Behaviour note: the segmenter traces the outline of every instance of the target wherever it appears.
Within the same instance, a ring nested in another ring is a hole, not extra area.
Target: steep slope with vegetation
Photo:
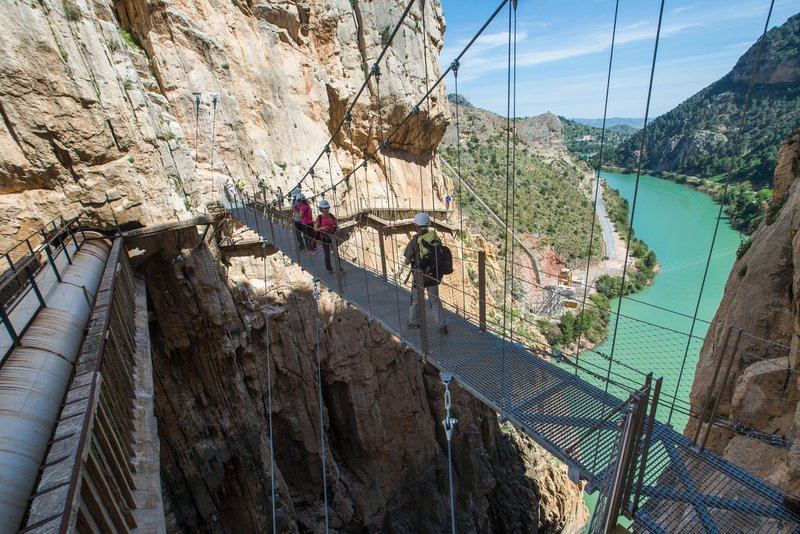
[[[563,125],[564,131],[564,141],[567,148],[576,156],[584,160],[592,168],[596,168],[600,154],[601,142],[603,146],[603,157],[604,161],[614,154],[621,143],[622,143],[639,130],[627,124],[607,126],[604,133],[602,128],[588,125],[570,120],[563,117],[559,117]]]
[[[770,30],[765,36],[760,61],[758,57],[761,39],[742,56],[729,74],[693,96],[671,111],[657,118],[648,126],[644,167],[649,172],[669,171],[708,178],[729,174],[736,180],[748,180],[757,186],[770,185],[780,143],[800,122],[800,13],[790,18],[781,26]],[[635,169],[641,138],[639,133],[621,144],[614,158],[615,163],[627,169]],[[737,141],[741,114],[746,105],[747,109],[738,148]],[[754,83],[748,100],[751,78]]]
[[[552,113],[518,120],[515,159],[516,200],[511,205],[511,192],[509,192],[509,218],[512,209],[517,232],[523,235],[537,248],[551,247],[566,262],[573,259],[586,257],[588,253],[588,237],[593,215],[593,208],[590,191],[591,174],[588,168],[572,160],[564,146],[562,123]],[[506,119],[486,110],[467,106],[460,108],[460,163],[455,144],[455,125],[451,124],[445,135],[440,153],[454,168],[459,166],[463,176],[495,213],[504,216],[506,208],[506,183],[511,177],[512,167],[507,164],[507,150]],[[502,235],[486,214],[468,194],[463,196],[463,211],[477,230],[492,238],[501,239]],[[598,257],[602,251],[602,241],[595,241],[591,255]]]

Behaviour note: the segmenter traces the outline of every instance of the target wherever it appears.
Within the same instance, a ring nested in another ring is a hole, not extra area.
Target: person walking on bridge
[[[313,215],[311,206],[302,193],[297,195],[297,204],[296,211],[300,217],[300,229],[304,237],[305,248],[307,249],[309,254],[316,254],[317,251],[315,237],[313,227]],[[297,221],[295,225],[297,229]]]
[[[412,271],[422,271],[423,286],[427,291],[432,313],[440,334],[447,334],[448,330],[439,296],[438,287],[440,280],[431,273],[425,264],[427,249],[433,241],[440,242],[435,230],[430,229],[431,220],[427,213],[418,213],[414,218],[416,233],[404,250],[405,264],[411,266]],[[411,292],[411,302],[407,325],[412,328],[420,328],[418,316],[418,305],[417,276],[414,276]]]
[[[330,257],[331,247],[333,241],[336,237],[336,233],[338,229],[338,225],[336,217],[330,211],[330,204],[328,200],[322,199],[319,204],[320,213],[315,221],[314,228],[322,245],[324,256],[325,266],[329,274],[333,274],[333,269]],[[341,271],[341,262],[338,266]]]
[[[300,205],[305,202],[305,197],[303,193],[299,191],[299,188],[295,188],[292,192],[292,203],[291,201],[293,223],[295,230],[295,235],[298,242],[299,248],[301,250],[305,249],[304,228],[302,221],[302,215],[299,209]]]

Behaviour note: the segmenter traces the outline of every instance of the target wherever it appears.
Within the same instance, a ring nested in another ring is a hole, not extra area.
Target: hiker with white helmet
[[[328,200],[322,199],[319,204],[320,213],[315,221],[314,228],[322,245],[324,256],[325,266],[329,274],[333,274],[333,270],[330,257],[331,247],[332,242],[336,235],[338,228],[337,218],[330,211],[330,204]],[[341,270],[341,263],[338,268]]]
[[[430,253],[433,247],[437,245],[441,246],[441,242],[436,234],[435,230],[430,229],[430,216],[425,213],[418,213],[414,218],[414,223],[416,227],[416,233],[404,250],[405,264],[411,266],[412,270],[422,272],[423,286],[427,290],[428,299],[432,309],[433,316],[438,326],[439,333],[444,334],[448,333],[438,289],[441,278],[431,268]],[[411,302],[408,319],[408,326],[412,328],[419,328],[418,309],[419,303],[417,287],[417,278],[415,275],[411,293]]]

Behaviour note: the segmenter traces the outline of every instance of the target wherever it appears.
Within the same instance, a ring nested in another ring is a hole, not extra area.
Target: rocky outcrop
[[[344,116],[406,3],[395,0],[230,0],[22,0],[0,7],[0,222],[0,249],[35,230],[52,217],[83,212],[93,224],[126,228],[184,220],[209,209],[226,177],[244,178],[250,188],[263,175],[271,188],[287,192],[307,170]],[[314,307],[308,279],[279,254],[268,261],[269,289],[263,292],[263,263],[236,263],[223,268],[193,229],[183,229],[164,238],[159,255],[139,260],[148,285],[163,480],[170,531],[268,531],[271,527],[271,474],[275,474],[278,529],[289,532],[319,531],[324,523],[320,412],[324,423],[331,528],[342,531],[441,532],[449,525],[446,444],[440,422],[443,417],[442,389],[435,371],[360,314],[327,292]],[[579,488],[568,483],[564,469],[524,438],[500,431],[493,413],[458,388],[453,396],[459,423],[454,450],[459,530],[489,532],[579,529],[586,517]],[[415,3],[380,66],[381,77],[372,79],[353,109],[352,118],[333,138],[331,154],[304,183],[304,190],[320,191],[359,165],[405,117],[440,73],[438,58],[444,27],[441,6],[435,2]],[[450,119],[443,85],[400,128],[389,146],[338,191],[339,216],[361,206],[429,206],[446,191],[433,154]],[[317,399],[315,309],[320,318],[323,407]],[[275,438],[275,468],[269,463],[269,431]],[[269,411],[268,383],[272,385],[274,408]],[[420,165],[428,182],[420,186]]]
[[[414,353],[405,351],[396,339],[331,293],[323,290],[315,307],[311,279],[279,253],[263,260],[236,261],[227,268],[215,264],[215,251],[204,246],[192,247],[197,238],[190,233],[164,244],[161,255],[144,263],[151,303],[156,399],[163,469],[171,531],[270,531],[272,520],[269,406],[271,388],[278,529],[283,532],[320,531],[324,526],[322,446],[324,438],[330,527],[334,531],[439,532],[449,530],[449,504],[447,442],[440,421],[444,418],[443,387],[435,370]],[[495,414],[455,385],[452,410],[459,420],[452,445],[458,532],[578,532],[586,518],[579,487],[567,482],[566,468],[512,428],[500,428]],[[321,437],[316,342],[319,331],[324,432]]]
[[[549,112],[540,115],[515,119],[517,141],[521,143],[520,147],[540,156],[548,157],[569,158],[569,153],[564,143],[563,126],[559,118],[555,115]],[[474,138],[483,145],[492,137],[499,135],[505,137],[509,127],[507,118],[486,110],[470,106],[459,106],[459,133],[462,144]],[[452,122],[442,141],[445,145],[456,146],[456,131]],[[455,104],[451,103],[451,118],[455,115]]]
[[[728,358],[731,351],[720,351],[729,325],[745,329],[733,361],[729,382],[721,385],[719,413],[729,419],[768,434],[787,437],[790,449],[768,445],[717,427],[710,433],[709,447],[791,494],[800,496],[800,442],[795,441],[796,430],[800,424],[800,395],[798,379],[798,348],[800,344],[800,242],[798,236],[800,215],[800,131],[796,131],[781,147],[775,178],[776,196],[767,219],[751,237],[749,247],[733,266],[720,307],[702,347],[691,394],[692,405],[701,406],[712,383],[715,367],[719,358]],[[686,430],[687,435],[692,435],[696,423],[692,420]]]
[[[2,7],[0,55],[0,194],[0,212],[3,223],[0,247],[29,233],[54,216],[84,212],[100,224],[147,225],[188,217],[217,197],[226,176],[243,177],[250,188],[263,175],[271,187],[288,191],[309,168],[343,117],[406,4],[397,0],[363,1],[333,0],[329,2],[240,0],[230,2],[133,0],[30,0]],[[317,170],[318,178],[305,180],[305,190],[322,190],[361,163],[364,153],[373,151],[402,120],[439,75],[438,57],[444,26],[440,4],[428,1],[423,13],[415,3],[380,66],[381,76],[372,80],[353,109],[353,121],[334,138],[330,168],[325,158]],[[445,88],[440,85],[420,107],[420,112],[397,132],[390,147],[339,191],[340,196],[362,197],[374,205],[397,205],[399,199],[411,199],[416,205],[431,205],[430,194],[442,195],[441,175],[429,157],[444,133],[448,118]],[[418,164],[432,166],[433,192],[413,178]],[[343,201],[343,209],[356,204]]]

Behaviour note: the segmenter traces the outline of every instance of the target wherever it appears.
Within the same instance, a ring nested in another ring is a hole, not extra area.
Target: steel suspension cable
[[[317,367],[320,433],[323,480],[325,515],[325,531],[329,533],[329,521],[328,502],[327,479],[326,454],[324,423],[324,416],[323,412],[324,408],[323,400],[321,366],[320,345],[319,309],[320,283],[319,279],[314,279],[313,295],[315,322],[315,343]]]
[[[689,334],[690,338],[687,344],[679,373],[675,396],[677,397],[685,366],[690,346],[691,336],[693,334],[710,266],[713,250],[722,218],[722,214],[727,196],[727,191],[731,180],[733,163],[741,148],[740,146],[744,124],[744,120],[748,110],[751,95],[764,46],[774,4],[774,0],[771,0],[761,37],[747,92],[740,117],[733,149],[733,156],[730,160],[728,172],[724,183],[722,197],[716,220],[702,279]],[[674,404],[673,399],[667,423],[671,421]]]
[[[515,256],[515,245],[516,241],[512,238],[515,236],[516,220],[515,214],[516,212],[516,45],[517,25],[516,8],[517,0],[513,0],[512,5],[514,6],[513,25],[513,63],[512,70],[513,74],[512,89],[512,106],[510,134],[511,136],[511,166],[512,170],[511,179],[512,184],[511,203],[511,272],[511,288],[510,295],[512,303],[516,300],[514,296]],[[512,340],[514,336],[514,306],[512,305],[512,311],[509,322],[510,326],[509,329]]]
[[[420,145],[417,155],[417,166],[419,170],[420,190],[420,211],[425,211],[424,193],[423,176],[423,169],[421,160],[422,146]],[[415,106],[413,112],[416,116],[416,125],[417,131],[420,131],[419,107]]]
[[[199,145],[198,147],[199,137],[199,115],[200,99],[201,93],[193,93],[194,108],[195,116],[195,136],[194,143],[195,151],[194,162],[196,171],[199,151]]]
[[[367,265],[366,248],[364,244],[364,237],[363,232],[358,232],[361,242],[361,247],[362,261],[365,280],[366,293],[368,305],[368,316],[371,321],[372,318],[372,312],[368,280]],[[351,150],[351,159],[353,168],[352,173],[362,166],[365,166],[365,182],[366,180],[366,160],[356,168],[355,163],[355,159],[354,152]],[[353,174],[354,180],[354,186],[356,194],[356,200],[358,203],[358,181],[357,174]],[[359,210],[360,202],[354,214],[356,223],[363,215]],[[351,145],[355,148],[355,143],[352,136],[352,125],[348,126]],[[356,260],[359,254],[356,251]]]
[[[608,107],[615,41],[618,18],[619,4],[619,0],[616,0],[612,30],[611,45],[608,65],[603,117],[600,148],[597,166],[595,171],[594,194],[593,211],[591,219],[591,223],[584,289],[581,306],[581,317],[585,312],[589,283],[589,278],[596,219],[597,219],[597,208],[600,191],[600,173],[602,169]],[[585,330],[579,326],[579,335],[576,356],[576,363],[579,359],[581,342]],[[576,367],[576,377],[577,375],[577,365]]]
[[[455,115],[456,137],[456,155],[458,174],[458,188],[457,192],[459,213],[459,225],[461,256],[462,300],[462,312],[466,315],[465,266],[465,255],[464,242],[465,238],[463,226],[462,182],[461,177],[462,170],[461,165],[460,136],[459,113],[459,101],[458,78],[459,64],[455,62],[451,67],[454,75],[455,95]]]
[[[429,150],[429,160],[428,162],[430,170],[431,188],[431,213],[435,212],[435,198],[434,187],[433,164],[433,155],[432,134],[431,130],[432,122],[431,106],[429,96],[429,78],[428,71],[427,48],[426,14],[425,13],[426,0],[420,0],[422,21],[422,44],[425,75],[425,81],[426,95],[425,99],[427,114],[428,127],[426,128],[428,132]]]
[[[390,158],[386,152],[389,146],[387,141],[381,146],[385,149],[382,154],[384,165],[384,173],[386,178],[387,204],[389,211],[389,219],[393,224],[397,219],[397,215],[392,209],[392,204],[391,200],[392,194],[391,186],[392,180],[391,163]],[[394,266],[392,270],[394,277],[395,299],[397,311],[398,325],[398,332],[402,327],[402,317],[400,309],[400,283],[399,278],[400,274]],[[383,131],[382,108],[382,101],[380,91],[380,72],[376,78],[376,91],[378,100],[379,131],[382,137]],[[398,249],[397,244],[397,236],[395,232],[390,232],[393,253],[392,258],[396,257]],[[383,239],[384,235],[382,232],[378,238]],[[394,259],[393,263],[398,263]]]
[[[501,414],[504,418],[507,411],[507,400],[508,376],[507,348],[508,336],[506,328],[507,316],[508,274],[508,263],[509,259],[508,248],[508,236],[510,181],[510,126],[511,104],[511,65],[512,43],[512,12],[514,8],[514,1],[509,5],[508,24],[508,51],[507,84],[506,144],[506,177],[505,200],[505,221],[506,229],[504,236],[503,300],[502,307],[502,363],[501,380],[502,384],[501,405]]]
[[[339,213],[338,209],[336,189],[334,185],[332,169],[331,160],[331,150],[329,145],[326,145],[326,149],[328,166],[329,176],[331,184],[331,189],[333,198],[334,208],[334,215]]]
[[[211,191],[213,192],[215,188],[213,187],[214,179],[214,158],[215,136],[215,123],[216,109],[218,98],[217,94],[212,94],[212,124],[211,139],[210,162],[210,172],[212,184]]]
[[[348,178],[354,174],[357,168],[355,165],[355,144],[352,131],[352,116],[347,114],[347,123],[348,135],[351,146],[350,155],[351,153],[351,170],[347,177]],[[352,186],[356,204],[354,209],[352,208],[353,202],[351,198],[351,210],[354,216],[357,216],[360,209],[360,202],[358,196],[358,189],[357,176],[355,174]]]
[[[275,464],[273,436],[273,411],[271,365],[272,365],[270,345],[270,331],[269,318],[266,312],[268,293],[267,268],[266,241],[262,241],[262,248],[264,260],[264,275],[265,311],[264,309],[267,364],[268,409],[270,464],[271,493],[272,515],[272,531],[277,533],[276,522],[276,515]]]
[[[647,124],[652,94],[654,76],[657,59],[657,55],[663,18],[664,4],[664,0],[661,0],[659,13],[649,80],[641,142],[638,155],[637,169],[632,202],[630,219],[628,230],[622,277],[618,298],[617,309],[617,319],[615,323],[609,362],[608,369],[609,376],[613,360],[620,319],[621,304],[625,286],[633,225],[638,194],[638,190],[643,162],[645,142],[647,135]],[[604,389],[607,392],[608,383]]]

